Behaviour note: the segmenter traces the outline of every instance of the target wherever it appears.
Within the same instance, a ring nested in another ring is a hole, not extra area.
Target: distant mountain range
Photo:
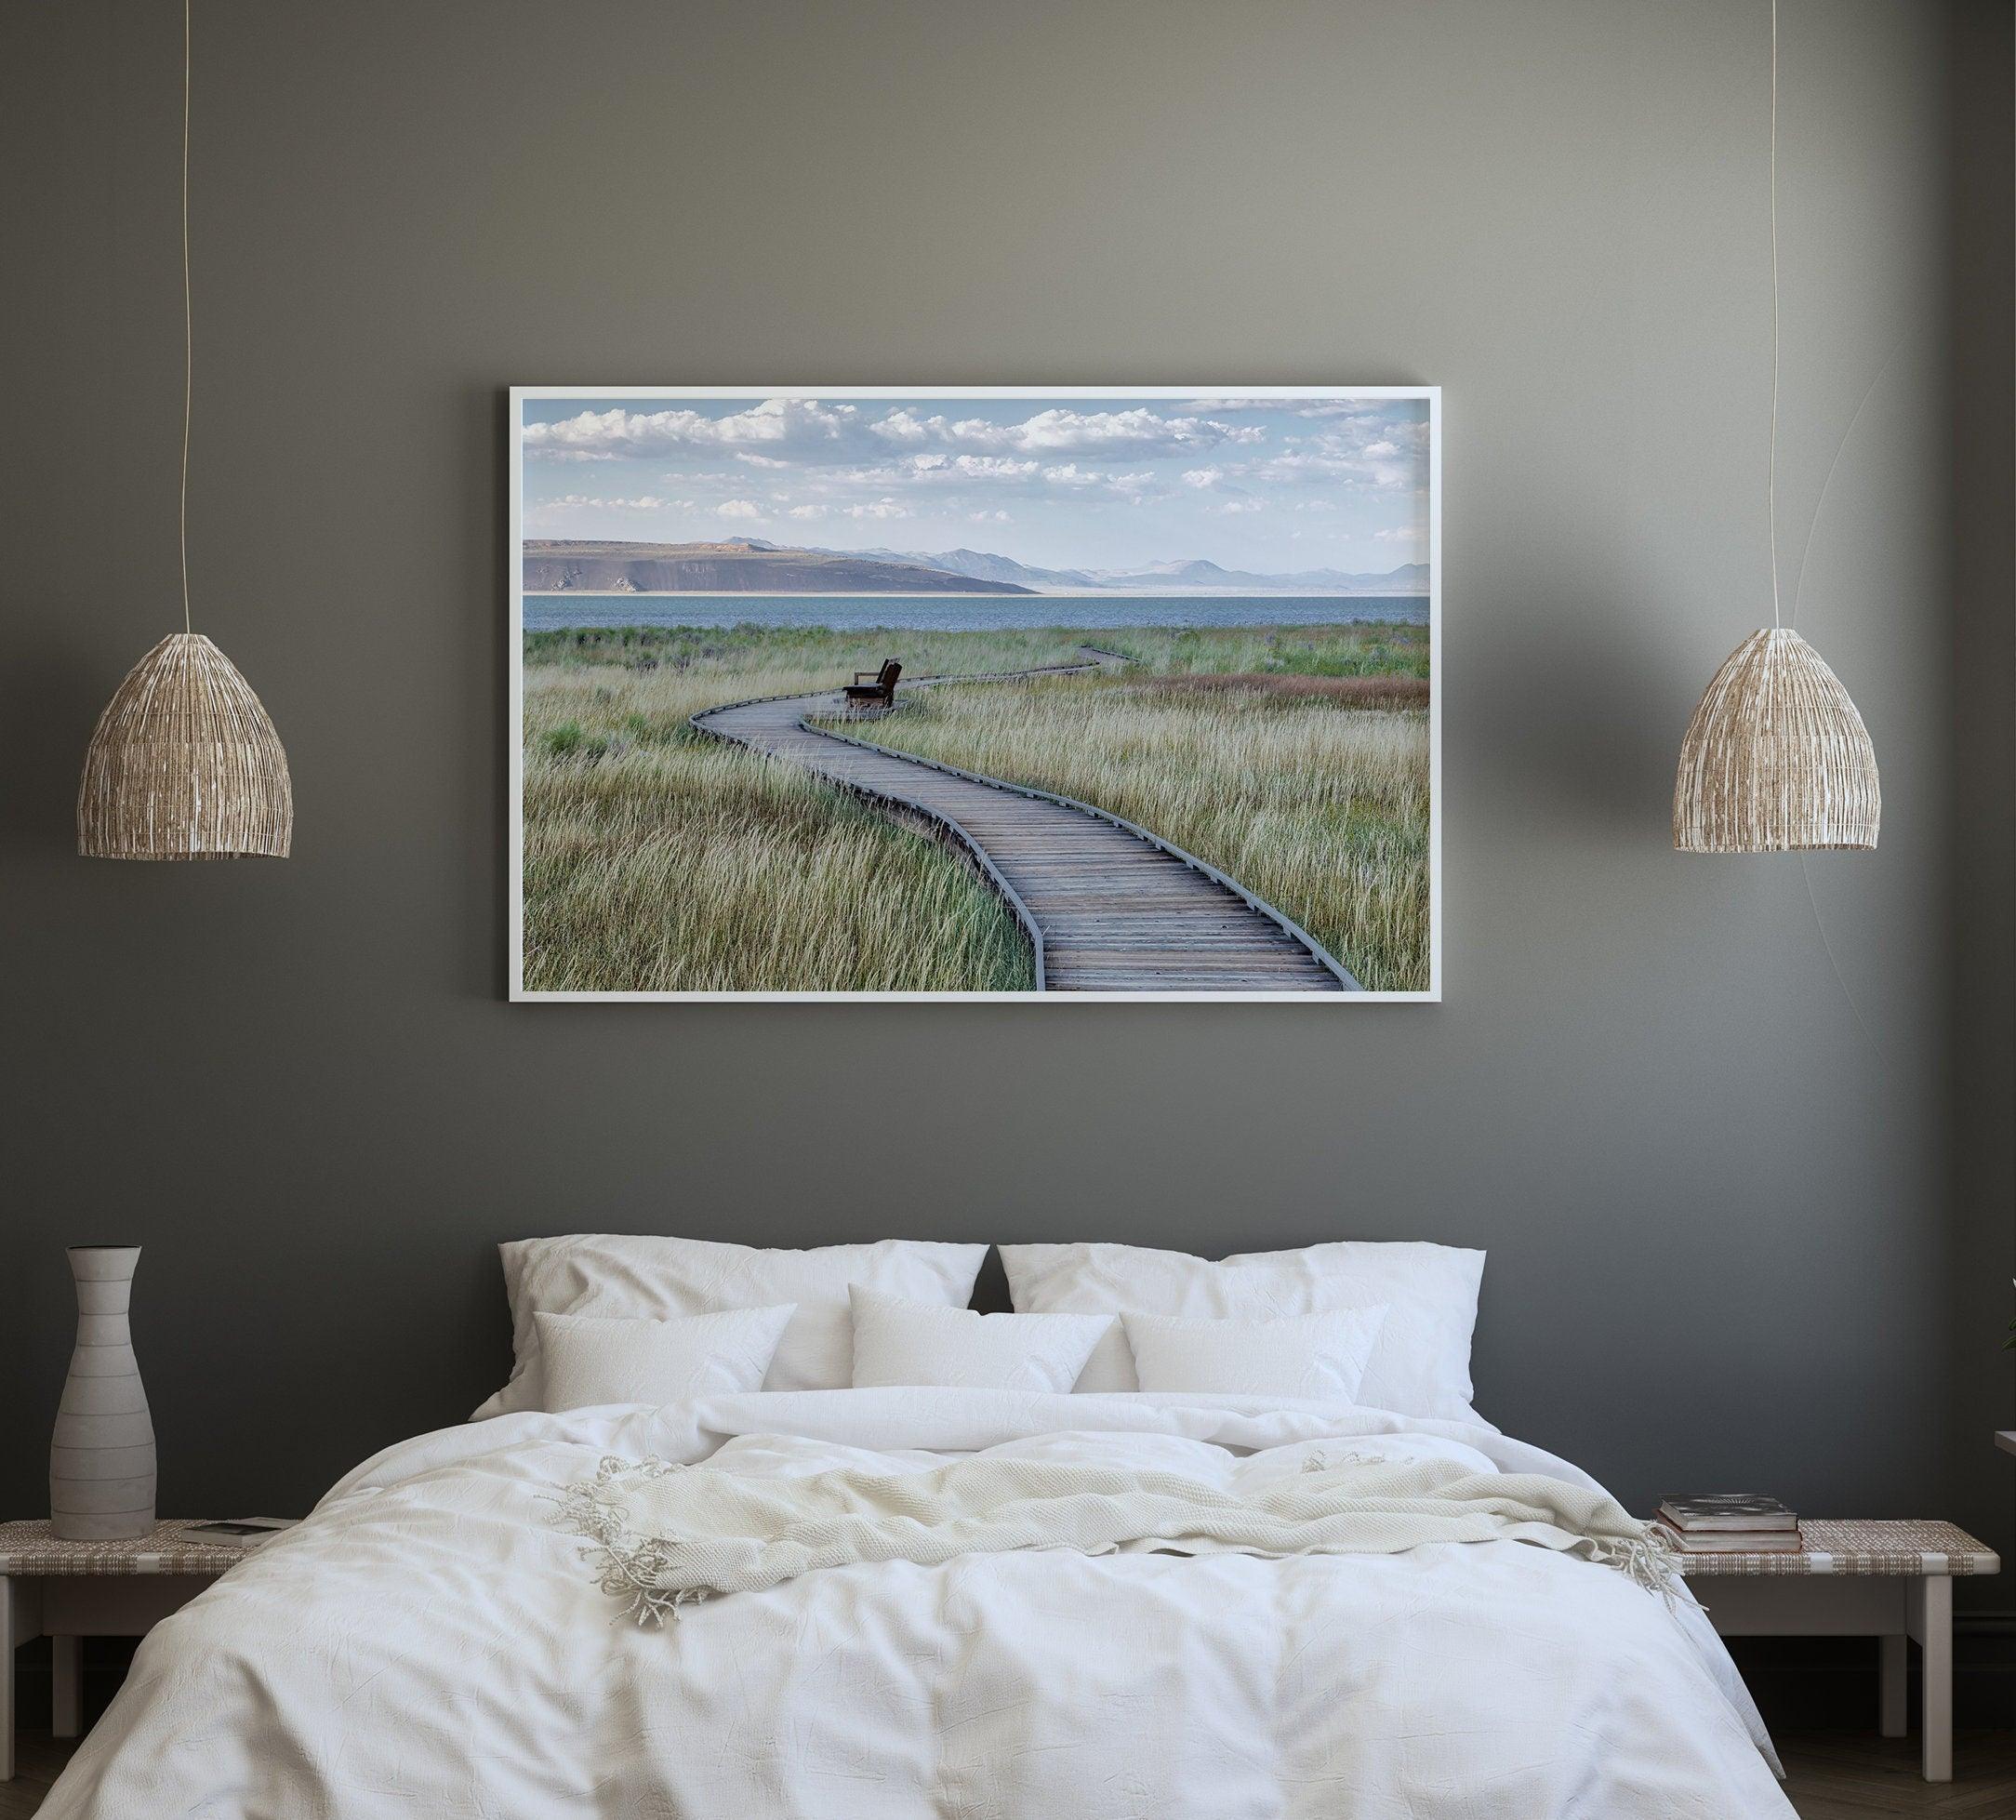
[[[884,561],[914,564],[972,578],[1012,583],[1033,591],[1244,591],[1354,595],[1408,595],[1427,593],[1430,575],[1426,564],[1408,564],[1383,574],[1321,569],[1279,574],[1233,571],[1201,559],[1158,564],[1136,569],[1064,570],[1027,565],[1001,555],[965,549],[936,552],[907,551],[880,548],[855,553]]]
[[[1103,586],[1133,590],[1173,589],[1211,591],[1228,590],[1356,595],[1390,595],[1426,594],[1429,584],[1428,565],[1413,562],[1383,573],[1346,572],[1328,568],[1271,575],[1225,569],[1208,561],[1200,560],[1159,565],[1135,572],[1100,571],[1096,578]]]
[[[524,546],[524,588],[526,592],[678,593],[685,592],[1025,594],[1048,591],[1200,593],[1239,592],[1392,596],[1426,595],[1430,580],[1426,565],[1413,563],[1378,574],[1320,569],[1273,575],[1230,570],[1205,560],[1170,562],[1134,569],[1068,570],[1029,566],[997,553],[963,549],[936,552],[782,547],[754,538],[683,543],[527,539]]]
[[[1034,590],[904,561],[879,560],[857,552],[830,552],[782,548],[755,539],[736,538],[714,543],[653,543],[613,540],[525,540],[523,556],[523,589],[527,592],[639,593],[955,593],[1022,595]]]
[[[943,552],[901,551],[880,548],[854,553],[883,560],[919,565],[978,579],[1000,581],[1031,591],[1056,590],[1088,591],[1101,586],[1094,575],[1085,571],[1045,568],[1024,565],[1005,556],[963,548]]]

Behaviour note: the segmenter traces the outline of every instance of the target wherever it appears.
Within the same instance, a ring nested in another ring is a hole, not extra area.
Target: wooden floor
[[[1945,1785],[1930,1785],[1921,1780],[1917,1739],[1885,1740],[1871,1734],[1842,1732],[1780,1733],[1775,1739],[1787,1772],[1786,1790],[1802,1820],[1865,1820],[1871,1815],[1924,1814],[1977,1816],[1979,1820],[2006,1820],[2016,1815],[2016,1732],[1955,1734],[1955,1781]]]
[[[75,1747],[77,1740],[54,1740],[47,1732],[21,1731],[17,1737],[15,1779],[0,1784],[0,1820],[22,1820],[36,1813],[50,1786]]]
[[[2016,1733],[1957,1734],[1956,1740],[1956,1780],[1948,1786],[1927,1785],[1918,1778],[1917,1748],[1915,1740],[1883,1740],[1870,1734],[1830,1733],[1783,1734],[1777,1740],[1789,1774],[1786,1790],[1802,1820],[1868,1820],[1869,1816],[1890,1814],[1970,1816],[1975,1820],[2006,1820],[2016,1813]],[[73,1741],[55,1741],[46,1733],[24,1732],[20,1739],[17,1779],[0,1785],[0,1820],[24,1820],[36,1813],[46,1790],[74,1747]]]
[[[723,707],[694,717],[696,727],[924,815],[947,827],[989,864],[1041,936],[1044,991],[1332,992],[1357,990],[1357,983],[1304,932],[1181,857],[1090,811],[807,727],[803,720],[844,711],[838,694],[816,694]]]

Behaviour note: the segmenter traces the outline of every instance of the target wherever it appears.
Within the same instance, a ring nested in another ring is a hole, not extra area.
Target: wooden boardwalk
[[[1086,804],[895,752],[861,739],[808,727],[806,719],[843,714],[842,697],[832,691],[729,705],[693,716],[693,725],[941,826],[963,844],[1010,904],[1036,947],[1038,990],[1050,992],[1226,993],[1326,993],[1360,990],[1358,982],[1305,931],[1235,883],[1151,833]],[[1035,671],[996,677],[925,679],[904,688],[950,682],[1005,681]]]

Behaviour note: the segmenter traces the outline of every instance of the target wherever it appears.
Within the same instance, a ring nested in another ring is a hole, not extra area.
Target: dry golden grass
[[[1269,684],[1198,688],[1180,680],[1136,680],[1128,674],[937,687],[906,696],[896,712],[854,733],[891,748],[1084,800],[1147,827],[1216,866],[1302,923],[1370,990],[1426,990],[1429,979],[1429,743],[1426,711],[1344,708],[1322,697],[1282,692]]]
[[[638,672],[612,666],[528,665],[525,672],[524,976],[532,990],[1031,990],[1033,965],[1025,936],[991,889],[950,849],[900,827],[802,773],[690,732],[687,715],[741,694],[770,694],[830,685],[833,671],[743,672],[729,680],[714,666]]]
[[[1425,689],[1425,628],[1365,627],[1107,632],[639,629],[530,634],[525,641],[525,979],[534,990],[1028,990],[1033,982],[1028,947],[1006,909],[958,856],[793,769],[692,733],[688,715],[738,698],[824,689],[896,656],[909,676],[1010,671],[1076,660],[1081,638],[1137,660],[1125,674],[905,691],[896,715],[846,729],[886,745],[1095,802],[1198,853],[1301,922],[1370,988],[1411,990],[1427,984],[1427,716],[1354,704],[1419,701]]]
[[[1230,674],[1191,673],[1158,678],[1160,686],[1170,691],[1238,692],[1325,699],[1341,706],[1397,710],[1427,708],[1431,690],[1427,679],[1411,676],[1375,675],[1335,676],[1269,672]]]

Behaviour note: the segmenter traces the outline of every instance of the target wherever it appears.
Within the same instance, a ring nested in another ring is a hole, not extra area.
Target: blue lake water
[[[609,627],[730,627],[743,624],[784,628],[821,627],[848,631],[884,628],[950,631],[1006,628],[1232,627],[1292,624],[1342,624],[1371,620],[1426,623],[1429,604],[1424,596],[1155,597],[1125,595],[928,596],[762,595],[587,596],[561,593],[524,596],[524,627],[528,631]]]

